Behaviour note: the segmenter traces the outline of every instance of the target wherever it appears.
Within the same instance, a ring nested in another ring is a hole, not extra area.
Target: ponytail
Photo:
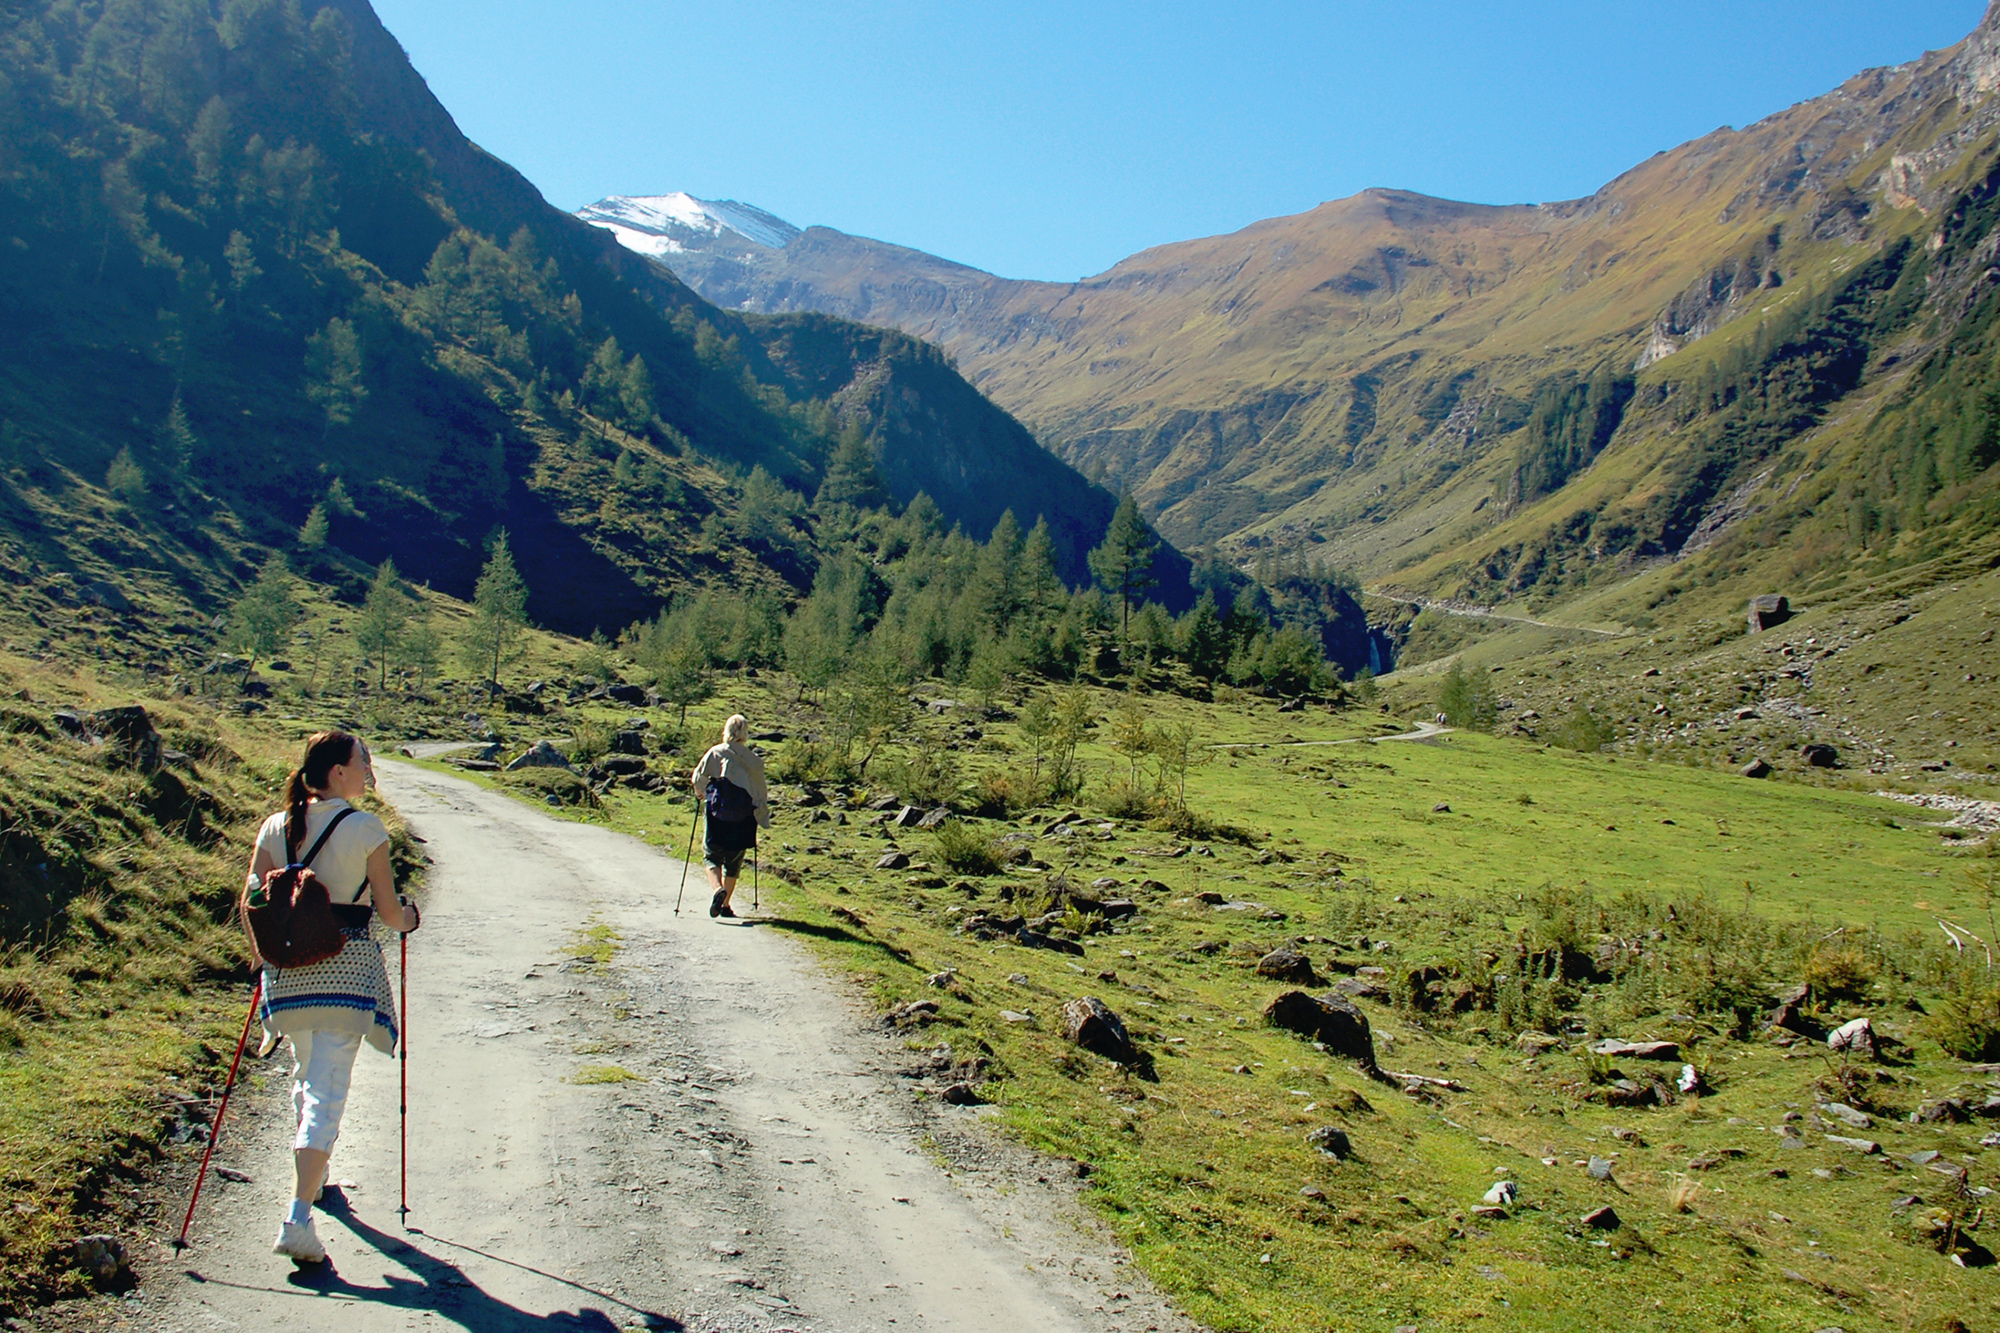
[[[288,860],[297,855],[305,840],[307,806],[313,794],[324,789],[332,768],[350,762],[359,739],[343,730],[316,733],[308,738],[300,766],[292,771],[287,781],[283,798],[286,808],[285,834]]]

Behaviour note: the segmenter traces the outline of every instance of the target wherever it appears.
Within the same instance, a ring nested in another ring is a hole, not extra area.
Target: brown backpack
[[[308,867],[341,822],[355,811],[350,807],[336,814],[303,859],[268,871],[261,886],[247,891],[242,909],[257,950],[264,960],[281,968],[303,967],[330,959],[339,952],[345,941],[333,912],[326,886]]]

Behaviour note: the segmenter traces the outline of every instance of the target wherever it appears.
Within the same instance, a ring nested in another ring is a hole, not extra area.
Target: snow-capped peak
[[[687,251],[690,242],[702,250],[727,233],[760,246],[779,249],[801,233],[799,228],[763,210],[735,201],[706,201],[680,192],[657,196],[637,197],[614,196],[576,210],[576,217],[609,230],[628,248],[654,257]]]

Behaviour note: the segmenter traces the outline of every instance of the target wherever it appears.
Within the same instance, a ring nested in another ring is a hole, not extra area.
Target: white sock
[[[291,1203],[286,1218],[287,1224],[305,1224],[311,1221],[312,1206],[309,1201],[294,1199]]]

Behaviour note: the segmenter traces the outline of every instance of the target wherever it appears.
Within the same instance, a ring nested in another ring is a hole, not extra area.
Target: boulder
[[[1589,1049],[1595,1055],[1612,1058],[1626,1058],[1648,1060],[1677,1061],[1681,1058],[1678,1043],[1661,1041],[1631,1042],[1611,1039],[1593,1042]]]
[[[1917,1123],[1941,1124],[1946,1123],[1963,1123],[1971,1119],[1971,1112],[1966,1103],[1959,1098],[1948,1097],[1922,1104],[1913,1114],[1913,1120]]]
[[[1803,760],[1808,766],[1818,768],[1833,768],[1838,765],[1839,757],[1837,749],[1831,745],[1820,743],[1813,743],[1803,746],[1800,752]]]
[[[1310,1131],[1305,1137],[1305,1142],[1327,1156],[1343,1161],[1354,1155],[1351,1140],[1346,1132],[1336,1127],[1324,1126]]]
[[[1308,957],[1293,949],[1280,947],[1265,955],[1256,965],[1256,974],[1263,977],[1304,986],[1319,985],[1319,980]]]
[[[642,757],[628,753],[613,753],[603,757],[596,766],[606,773],[620,778],[633,776],[649,772],[648,762]]]
[[[645,706],[648,702],[646,692],[642,687],[628,684],[613,684],[604,687],[604,696],[619,704],[636,707]]]
[[[1085,950],[1081,945],[1073,941],[1056,936],[1046,934],[1023,927],[1016,935],[1017,942],[1024,947],[1037,948],[1063,953],[1078,957],[1084,956]]]
[[[1739,770],[1743,777],[1754,779],[1760,779],[1767,778],[1773,770],[1768,762],[1761,758],[1756,758]]]
[[[945,1087],[939,1095],[940,1099],[950,1105],[966,1106],[981,1105],[984,1101],[972,1084],[965,1082],[955,1082]]]
[[[901,1025],[907,1023],[927,1024],[937,1016],[941,1007],[938,1001],[930,999],[920,999],[895,1006],[884,1015],[884,1025]]]
[[[1121,899],[1112,899],[1101,904],[1101,915],[1107,920],[1118,920],[1136,916],[1138,909],[1137,904],[1131,900]]]
[[[1316,997],[1299,990],[1286,990],[1270,1001],[1263,1012],[1266,1022],[1323,1044],[1328,1054],[1353,1060],[1369,1068],[1375,1066],[1375,1052],[1369,1020],[1361,1010],[1345,997],[1334,994]]]
[[[546,739],[537,741],[529,750],[508,764],[505,769],[510,772],[530,768],[543,767],[558,768],[568,771],[574,771],[567,758]]]
[[[1876,1052],[1876,1043],[1871,1021],[1864,1016],[1842,1025],[1827,1037],[1827,1045],[1830,1051],[1847,1053],[1872,1059]]]
[[[1510,1180],[1502,1180],[1495,1183],[1485,1194],[1482,1201],[1486,1205],[1500,1207],[1510,1207],[1517,1202],[1519,1195],[1518,1185]]]
[[[1337,981],[1333,986],[1334,993],[1350,999],[1382,1000],[1387,998],[1389,993],[1386,989],[1370,981],[1357,977],[1348,977]]]
[[[940,806],[934,808],[923,814],[917,822],[917,827],[924,829],[934,829],[940,826],[950,818],[952,813],[948,807]]]
[[[1543,1032],[1531,1030],[1522,1032],[1515,1040],[1516,1048],[1529,1055],[1540,1055],[1552,1049],[1558,1049],[1563,1045],[1559,1039]]]
[[[1607,1205],[1594,1210],[1582,1216],[1581,1221],[1584,1226],[1594,1229],[1610,1231],[1619,1229],[1622,1225],[1622,1221],[1611,1206]]]
[[[1838,1120],[1854,1129],[1867,1129],[1873,1126],[1873,1118],[1865,1112],[1843,1103],[1828,1103],[1819,1105],[1818,1109],[1822,1115]]]
[[[609,747],[611,754],[622,755],[642,756],[646,753],[643,732],[636,730],[621,730],[613,735]]]
[[[1087,1050],[1121,1064],[1134,1064],[1139,1058],[1122,1021],[1111,1008],[1095,997],[1082,997],[1067,1001],[1062,1008],[1063,1031],[1069,1040]]]
[[[1792,616],[1787,596],[1777,594],[1765,594],[1751,597],[1747,610],[1747,627],[1749,633],[1757,633],[1786,623]]]
[[[874,868],[880,870],[900,870],[908,868],[911,863],[909,856],[901,851],[891,851],[881,856],[875,864]]]
[[[164,744],[146,709],[138,704],[96,710],[91,716],[92,728],[97,735],[105,739],[124,760],[144,772],[154,771],[162,766]]]
[[[1825,1138],[1827,1143],[1866,1155],[1878,1154],[1881,1150],[1880,1143],[1870,1140],[1828,1134]]]
[[[890,823],[898,827],[914,827],[920,824],[925,817],[925,811],[913,805],[904,805],[897,811]]]

